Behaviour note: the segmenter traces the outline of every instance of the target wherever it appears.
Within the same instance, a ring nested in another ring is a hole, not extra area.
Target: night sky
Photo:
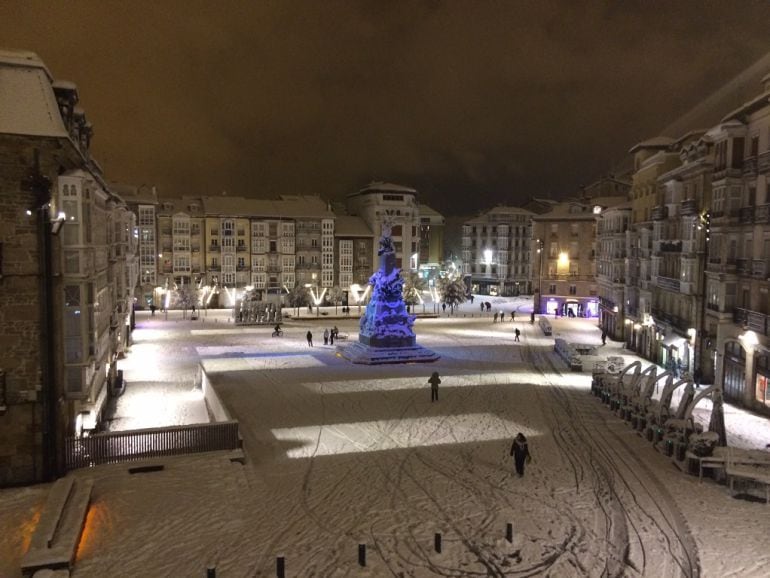
[[[502,202],[514,204],[533,194],[561,198],[613,168],[635,142],[653,136],[770,51],[770,2],[627,2],[345,1],[108,1],[84,2],[0,2],[0,47],[38,52],[56,78],[77,82],[88,119],[95,125],[94,153],[111,181],[155,185],[165,195],[227,194],[269,198],[281,193],[310,193],[337,200],[375,180],[386,180],[417,187],[423,200],[447,215],[471,214]],[[715,112],[714,123],[730,109]]]

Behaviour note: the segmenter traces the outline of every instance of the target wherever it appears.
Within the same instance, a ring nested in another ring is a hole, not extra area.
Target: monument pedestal
[[[337,350],[342,357],[354,363],[372,365],[377,364],[431,362],[438,360],[440,356],[434,352],[417,344],[404,347],[372,347],[358,342],[354,342],[349,344],[338,346]]]

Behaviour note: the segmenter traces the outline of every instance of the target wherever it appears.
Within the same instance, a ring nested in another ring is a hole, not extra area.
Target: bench
[[[94,482],[89,479],[76,480],[69,476],[56,481],[52,487],[39,521],[30,541],[30,547],[22,559],[21,570],[25,575],[44,569],[72,569],[89,506]]]
[[[720,470],[724,470],[729,479],[730,474],[727,470],[731,470],[736,477],[745,477],[742,474],[753,472],[757,475],[764,478],[765,476],[770,475],[770,455],[751,455],[753,454],[742,455],[734,451],[734,448],[723,448],[719,447],[714,449],[714,454],[710,456],[698,456],[690,452],[685,453],[687,459],[697,461],[699,465],[699,481],[702,482],[704,469]],[[760,471],[755,468],[763,466],[767,469]]]
[[[734,485],[736,479],[742,479],[757,484],[764,485],[765,493],[765,501],[766,505],[770,505],[770,460],[746,458],[736,458],[732,451],[728,451],[727,460],[725,467],[725,473],[729,481],[730,490],[733,495],[735,494]]]

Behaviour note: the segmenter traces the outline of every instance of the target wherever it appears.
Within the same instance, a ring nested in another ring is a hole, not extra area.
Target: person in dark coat
[[[525,463],[531,462],[531,457],[528,448],[527,440],[523,433],[519,432],[514,439],[510,452],[510,455],[514,457],[515,468],[519,477],[523,476]]]
[[[313,347],[312,337],[313,339],[312,333],[309,329],[306,335],[307,341],[309,346]]]
[[[431,402],[438,401],[438,386],[441,382],[438,371],[434,371],[428,381],[431,386]]]
[[[324,345],[328,345],[329,337],[329,331],[327,327],[324,331],[323,335],[324,341]]]
[[[515,328],[515,333],[514,331],[515,338],[515,342],[519,342],[520,340],[520,330],[517,328]]]
[[[606,345],[606,341],[607,333],[605,329],[603,329],[601,335],[602,345]]]

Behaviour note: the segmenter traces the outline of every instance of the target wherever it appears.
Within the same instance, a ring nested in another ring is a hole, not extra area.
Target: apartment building
[[[466,278],[470,277],[470,288],[472,292],[487,295],[516,295],[532,292],[531,241],[532,237],[531,220],[535,213],[518,207],[498,206],[464,223],[462,241],[462,262],[463,273]]]
[[[105,181],[98,165],[90,156],[92,128],[79,104],[79,93],[74,83],[54,81],[44,63],[34,53],[0,51],[0,138],[0,184],[4,193],[0,210],[0,282],[5,286],[0,295],[0,462],[0,485],[30,483],[54,479],[64,469],[65,440],[95,427],[108,395],[108,385],[115,380],[115,360],[129,341],[134,286],[138,270],[133,258],[136,246],[134,217]]]
[[[531,217],[532,229],[531,261],[533,266],[532,280],[535,296],[534,301],[536,310],[543,314],[582,317],[599,317],[599,291],[596,276],[596,242],[597,216],[610,207],[623,203],[626,199],[622,196],[566,201],[558,204],[549,212]]]
[[[444,246],[445,220],[444,216],[422,202],[419,206],[419,219],[420,223],[419,232],[420,237],[419,244],[419,264],[425,266],[440,267],[444,260]]]
[[[417,191],[412,188],[385,182],[373,182],[357,192],[350,194],[346,197],[346,208],[348,213],[362,218],[377,240],[382,236],[384,224],[388,223],[396,252],[396,266],[404,271],[417,270],[420,263],[419,251],[420,247],[420,210]],[[375,244],[372,250],[372,263],[378,263],[377,252],[379,244]]]
[[[663,209],[656,209],[659,205],[658,177],[679,166],[680,160],[674,140],[666,137],[657,137],[637,144],[629,151],[634,157],[634,171],[629,195],[631,203],[631,220],[627,235],[627,258],[624,293],[627,309],[624,322],[631,326],[626,333],[626,341],[629,347],[647,359],[659,361],[660,349],[659,344],[663,336],[653,320],[652,244],[653,234],[653,210],[657,219]]]
[[[770,411],[767,388],[770,376],[770,199],[768,188],[770,177],[770,74],[762,80],[762,92],[755,98],[725,116],[719,125],[708,131],[714,147],[714,164],[711,187],[713,200],[708,224],[710,229],[706,270],[706,324],[713,349],[704,350],[704,356],[714,354],[717,380],[721,382],[726,399],[756,410]]]
[[[597,215],[596,264],[596,281],[598,288],[600,325],[603,331],[612,339],[620,341],[625,340],[626,332],[626,314],[631,312],[634,306],[625,296],[627,248],[627,234],[631,218],[631,202],[628,201],[609,207]]]

